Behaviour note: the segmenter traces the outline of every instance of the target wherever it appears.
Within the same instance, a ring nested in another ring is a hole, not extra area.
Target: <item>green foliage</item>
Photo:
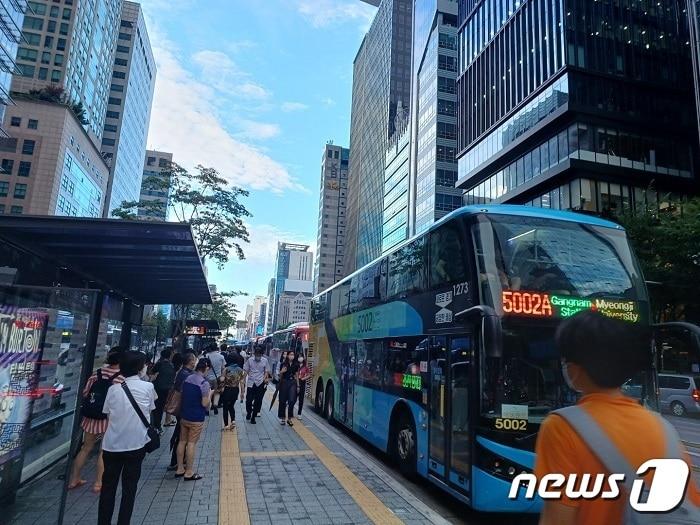
[[[655,209],[636,213],[628,213],[617,218],[627,231],[640,263],[645,279],[650,282],[649,286],[655,320],[667,321],[674,320],[687,320],[696,322],[700,320],[700,198],[694,198],[676,207],[659,212]]]
[[[225,331],[229,328],[235,325],[238,312],[232,298],[245,294],[241,292],[222,292],[211,295],[213,303],[210,305],[179,305],[175,310],[175,318],[188,320],[203,319],[216,320],[219,324],[221,331]]]
[[[197,246],[203,259],[211,259],[221,269],[234,252],[239,259],[245,259],[242,242],[249,242],[249,235],[243,219],[252,215],[238,199],[250,195],[247,191],[229,184],[216,169],[197,165],[193,174],[173,162],[169,167],[164,168],[161,176],[152,176],[145,180],[143,185],[144,189],[158,191],[169,191],[168,206],[177,220],[191,225]],[[128,219],[135,218],[139,208],[162,211],[164,205],[153,201],[125,202],[112,212],[113,216]]]
[[[12,96],[16,98],[23,98],[29,100],[35,100],[64,105],[73,113],[76,118],[83,126],[87,126],[89,123],[85,109],[82,102],[70,101],[66,95],[65,91],[62,87],[55,85],[48,85],[40,89],[33,89],[28,91],[28,93],[19,93],[13,92]]]
[[[170,336],[169,330],[170,330],[168,318],[160,311],[154,311],[153,313],[144,319],[142,327],[142,338],[143,342],[152,345],[155,343],[165,341],[166,338]]]

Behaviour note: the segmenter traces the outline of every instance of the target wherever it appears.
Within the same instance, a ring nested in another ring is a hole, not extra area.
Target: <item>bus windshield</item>
[[[585,309],[596,310],[613,317],[636,323],[648,322],[645,309],[647,299],[643,280],[623,231],[573,222],[521,217],[490,215],[480,217],[472,229],[475,244],[480,293],[483,303],[493,306],[503,317],[503,355],[498,357],[484,356],[481,369],[481,397],[482,415],[489,418],[505,418],[526,419],[531,423],[539,423],[549,411],[575,402],[576,394],[567,388],[561,374],[559,356],[554,344],[554,332],[559,321]],[[639,400],[651,394],[651,389],[644,388],[637,391]],[[650,351],[640,347],[641,353]]]

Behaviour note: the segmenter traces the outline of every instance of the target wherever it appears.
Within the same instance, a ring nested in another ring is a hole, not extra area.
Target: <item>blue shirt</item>
[[[206,415],[206,409],[202,405],[202,398],[210,395],[211,390],[208,382],[201,374],[195,373],[191,373],[185,380],[182,386],[181,409],[180,418],[192,422],[204,422]]]

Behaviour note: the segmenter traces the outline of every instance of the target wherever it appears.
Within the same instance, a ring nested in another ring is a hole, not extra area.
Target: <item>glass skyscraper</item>
[[[459,133],[458,142],[459,187],[465,190],[466,203],[506,202],[607,214],[637,206],[668,207],[683,194],[697,190],[693,166],[697,164],[697,130],[686,3],[675,0],[600,0],[460,0],[460,72],[458,82]]]
[[[10,93],[12,75],[16,68],[16,57],[18,45],[22,40],[22,28],[24,16],[27,9],[27,0],[0,0],[0,125],[3,120],[6,106],[11,102]],[[7,136],[7,132],[0,126],[0,132],[1,136]]]
[[[368,32],[361,45],[354,62],[350,145],[348,203],[348,217],[346,233],[346,247],[343,270],[347,274],[364,265],[380,255],[382,247],[383,206],[385,159],[390,137],[394,132],[394,121],[398,104],[408,105],[410,97],[410,75],[412,0],[383,0]]]

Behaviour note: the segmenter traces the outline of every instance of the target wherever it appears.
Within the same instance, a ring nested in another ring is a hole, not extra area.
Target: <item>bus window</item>
[[[410,243],[389,256],[389,268],[388,293],[389,297],[404,297],[409,294],[427,290],[427,271],[425,243],[425,237],[422,237]]]
[[[456,282],[460,282],[468,280],[467,269],[467,262],[465,258],[466,252],[462,249],[461,236],[458,223],[450,223],[438,229],[430,234],[430,259],[431,263],[430,280],[431,287],[435,287],[444,284]]]
[[[357,341],[357,382],[361,384],[371,385],[380,387],[382,383],[383,341]]]
[[[384,362],[385,366],[385,386],[389,389],[395,390],[399,395],[420,401],[421,397],[422,381],[420,366],[421,356],[420,338],[397,338],[386,341],[386,350]]]

